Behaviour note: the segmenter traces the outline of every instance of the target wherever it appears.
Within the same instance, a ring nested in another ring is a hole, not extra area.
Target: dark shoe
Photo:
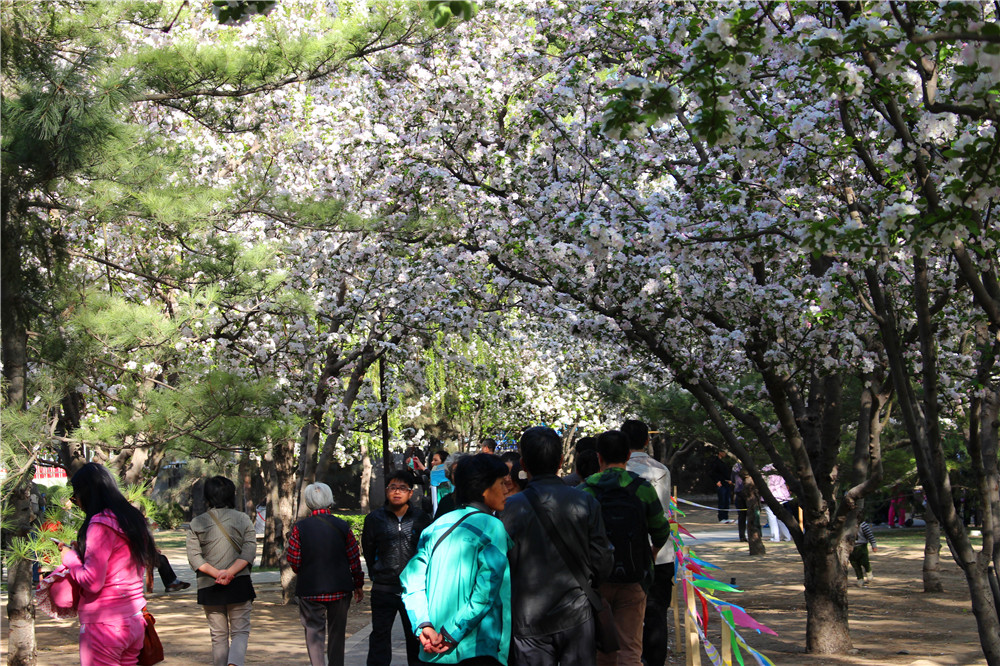
[[[190,583],[183,581],[177,580],[166,587],[166,591],[171,592],[178,591],[186,589],[190,587]]]

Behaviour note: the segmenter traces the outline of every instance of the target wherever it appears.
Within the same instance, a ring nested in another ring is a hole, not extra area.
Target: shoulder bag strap
[[[217,516],[213,512],[210,508],[208,512],[210,516],[216,524],[228,538],[236,552],[237,558],[243,549],[238,545],[235,539],[232,535],[224,526]]]
[[[576,579],[596,612],[601,610],[602,606],[601,599],[579,567],[579,558],[574,558],[570,556],[568,548],[561,535],[547,514],[540,509],[537,497],[537,491],[529,486],[522,494],[527,498],[536,516],[551,538],[565,566]]]
[[[476,510],[464,515],[445,532],[437,541],[431,551],[431,557],[437,548],[444,540],[450,534],[464,521],[471,516],[478,512],[481,513],[483,512]]]

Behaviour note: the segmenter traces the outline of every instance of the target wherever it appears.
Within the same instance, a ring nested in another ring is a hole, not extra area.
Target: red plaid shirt
[[[364,582],[364,576],[360,561],[360,549],[352,531],[348,530],[346,537],[346,552],[354,581],[355,590],[363,588]],[[288,547],[286,551],[286,558],[293,571],[298,573],[301,562],[301,549],[298,525],[296,524],[292,529],[288,542]],[[350,591],[303,597],[302,598],[314,601],[325,602],[339,601],[351,595]],[[326,509],[312,511],[311,517],[321,514],[332,514],[332,512]]]

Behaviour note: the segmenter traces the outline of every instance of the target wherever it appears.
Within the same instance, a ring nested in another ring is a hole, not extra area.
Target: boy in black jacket
[[[412,631],[407,614],[401,599],[402,588],[399,576],[415,552],[420,535],[430,523],[430,517],[420,509],[410,504],[415,477],[408,469],[398,469],[389,475],[386,484],[386,504],[366,515],[362,535],[362,550],[369,575],[373,583],[370,599],[372,612],[372,625],[367,662],[368,666],[389,666],[392,658],[391,633],[397,612],[402,616],[408,661],[411,666],[419,664],[420,643]]]

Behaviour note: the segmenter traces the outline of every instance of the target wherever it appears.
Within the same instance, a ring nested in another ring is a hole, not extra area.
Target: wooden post
[[[686,662],[687,666],[701,666],[700,644],[694,617],[696,612],[696,606],[694,586],[691,582],[690,575],[685,569],[684,576],[684,587],[687,600],[685,618],[686,648]],[[688,548],[684,548],[686,556]]]
[[[728,623],[723,619],[721,623],[722,625],[722,632],[721,636],[722,644],[722,649],[721,653],[722,659],[723,666],[732,666],[733,661],[732,648],[732,640],[731,629]]]
[[[681,640],[680,621],[681,605],[679,601],[679,595],[676,590],[672,597],[672,604],[674,619],[674,650],[683,650],[685,643]],[[683,586],[684,577],[682,571],[675,568],[675,577]],[[675,507],[677,502],[677,486],[673,487],[673,500]],[[684,551],[686,557],[687,551],[686,546]]]

